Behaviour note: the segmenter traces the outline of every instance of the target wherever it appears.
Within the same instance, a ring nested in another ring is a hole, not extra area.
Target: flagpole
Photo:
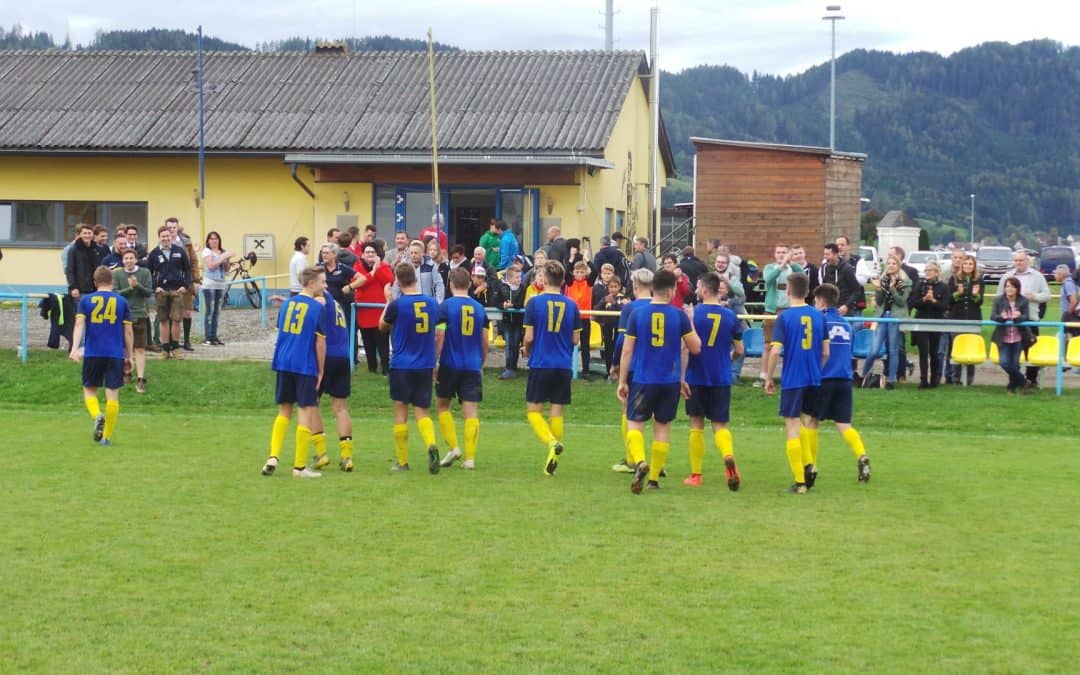
[[[432,31],[430,27],[427,32],[428,40],[428,73],[430,102],[432,156],[432,163],[434,222],[440,235],[444,225],[441,213],[438,160],[436,90]],[[441,239],[441,235],[436,238]]]

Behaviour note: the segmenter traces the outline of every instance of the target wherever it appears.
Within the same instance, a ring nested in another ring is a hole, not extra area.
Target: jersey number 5
[[[116,299],[112,297],[107,299],[101,296],[93,296],[91,299],[93,306],[90,319],[92,323],[97,324],[106,323],[115,324],[117,319]]]
[[[424,307],[419,304],[413,304],[416,321],[416,333],[420,334],[429,332],[429,316]]]
[[[808,351],[812,348],[812,320],[810,316],[803,316],[799,318],[803,328],[803,338],[801,344],[802,349]]]

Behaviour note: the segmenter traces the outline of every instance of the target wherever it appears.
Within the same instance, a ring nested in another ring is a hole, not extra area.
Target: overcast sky
[[[203,0],[172,2],[135,0],[0,0],[0,22],[51,32],[61,42],[67,33],[75,43],[87,43],[96,30],[160,27],[192,30],[201,23],[206,34],[247,45],[299,35],[325,38],[384,34],[421,39],[430,25],[438,41],[470,49],[602,49],[604,0],[395,0],[391,3],[373,0],[262,0],[258,2]],[[746,72],[790,74],[829,60],[829,24],[821,20],[827,2],[800,0],[660,0],[661,67],[673,71],[700,64],[727,64]],[[946,54],[987,41],[1017,42],[1037,38],[1050,38],[1069,45],[1080,45],[1080,5],[1069,0],[1028,0],[1023,3],[978,2],[963,0],[839,0],[845,20],[837,23],[837,54],[859,47],[900,52],[927,50]],[[615,44],[618,49],[648,50],[650,0],[615,0]]]

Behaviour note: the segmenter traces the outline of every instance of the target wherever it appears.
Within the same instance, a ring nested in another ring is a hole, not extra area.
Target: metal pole
[[[650,83],[650,91],[652,112],[651,127],[651,167],[650,190],[650,214],[649,237],[653,246],[657,246],[660,225],[659,170],[659,121],[660,71],[658,61],[659,55],[658,18],[658,0],[656,0],[651,10],[651,49],[652,63]]]
[[[29,299],[27,295],[23,295],[21,299],[21,325],[20,352],[21,362],[25,365],[28,360],[28,301]]]
[[[836,20],[831,20],[831,32],[832,36],[831,43],[831,67],[830,90],[830,128],[829,145],[830,151],[835,151],[835,78],[836,74],[835,69],[835,32]]]
[[[613,51],[613,34],[614,0],[606,0],[605,17],[605,49],[608,53]]]
[[[430,27],[427,32],[428,40],[428,49],[429,83],[431,126],[433,186],[433,202],[435,222],[437,228],[437,232],[441,233],[443,226],[440,203],[441,197],[440,193],[438,167],[437,118],[434,58],[432,31]],[[441,239],[441,237],[437,235],[437,239]]]
[[[970,226],[970,240],[973,245],[975,242],[974,228],[975,220],[975,195],[974,193],[970,195],[971,201]]]
[[[205,122],[203,64],[202,29],[201,24],[197,30],[197,49],[198,53],[197,74],[198,100],[199,130],[199,152],[198,157],[200,190],[199,188],[200,240],[205,240],[205,201],[206,197],[205,184],[205,138],[204,134]]]

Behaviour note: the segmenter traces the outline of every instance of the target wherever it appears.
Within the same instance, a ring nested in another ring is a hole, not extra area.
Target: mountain
[[[976,194],[976,235],[1010,242],[1037,233],[1080,233],[1080,49],[1044,40],[1018,44],[986,43],[945,57],[930,53],[893,54],[859,49],[837,59],[837,150],[868,153],[863,180],[863,193],[881,213],[895,208],[919,218],[967,231],[971,193]],[[689,200],[692,177],[692,136],[823,146],[828,146],[829,67],[827,63],[797,75],[786,77],[742,73],[729,67],[703,66],[661,76],[661,106],[681,177],[663,194],[666,202]]]

